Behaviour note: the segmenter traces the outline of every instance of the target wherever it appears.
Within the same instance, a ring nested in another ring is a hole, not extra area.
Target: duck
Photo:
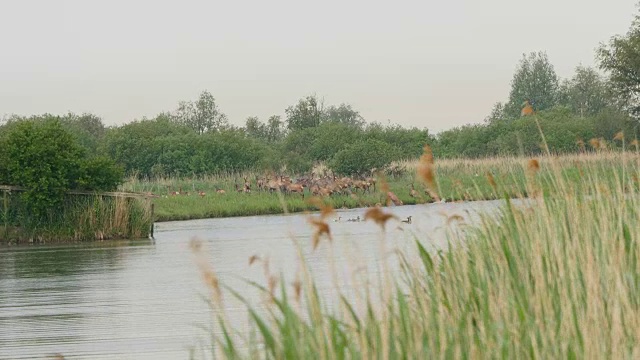
[[[412,216],[408,216],[407,219],[403,220],[402,219],[402,223],[411,224],[412,222]]]
[[[360,216],[357,216],[357,218],[348,219],[347,221],[352,222],[359,222],[361,221]]]
[[[337,217],[339,218],[333,220],[333,222],[340,222],[341,221],[341,217]]]

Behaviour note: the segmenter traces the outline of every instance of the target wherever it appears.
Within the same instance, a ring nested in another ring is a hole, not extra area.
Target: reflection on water
[[[257,264],[249,267],[248,258],[253,255],[268,259],[271,273],[284,273],[287,283],[293,282],[300,267],[295,243],[300,244],[300,249],[317,281],[319,290],[327,295],[334,291],[337,280],[342,290],[350,294],[359,286],[358,275],[367,274],[369,280],[377,278],[384,263],[382,253],[389,254],[395,249],[413,250],[414,235],[433,249],[446,245],[445,227],[447,215],[458,214],[471,223],[476,217],[475,210],[495,210],[497,202],[476,202],[397,207],[389,209],[402,219],[412,215],[412,224],[392,223],[383,236],[377,226],[368,222],[346,222],[347,218],[363,217],[363,208],[338,212],[343,221],[330,224],[334,240],[332,246],[324,242],[313,252],[310,240],[312,230],[306,220],[306,215],[266,216],[156,223],[156,239],[120,242],[106,242],[77,245],[0,247],[0,359],[42,358],[61,352],[68,358],[173,359],[188,358],[188,348],[198,343],[207,344],[207,334],[202,328],[210,325],[211,314],[205,299],[207,294],[189,246],[190,239],[197,237],[204,241],[206,254],[220,279],[256,303],[261,300],[256,290],[248,285],[245,279],[265,284],[264,266]],[[226,296],[225,310],[233,323],[240,327],[246,324],[245,308],[238,302]],[[395,272],[393,261],[389,261],[390,273]]]

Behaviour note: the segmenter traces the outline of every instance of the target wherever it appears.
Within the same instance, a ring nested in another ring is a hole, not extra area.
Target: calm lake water
[[[155,240],[108,242],[74,245],[0,247],[0,359],[48,358],[62,353],[67,359],[185,359],[189,357],[189,349],[196,346],[198,358],[208,343],[208,333],[204,328],[211,326],[212,312],[206,301],[210,293],[203,281],[189,242],[195,237],[202,240],[204,254],[222,282],[237,290],[257,305],[262,301],[258,291],[246,283],[245,278],[266,285],[264,262],[248,263],[252,254],[269,260],[270,271],[276,275],[283,273],[288,284],[293,281],[300,269],[297,243],[323,294],[328,295],[338,287],[347,293],[367,285],[359,282],[358,273],[375,280],[388,261],[387,275],[398,271],[392,253],[394,249],[414,250],[414,235],[431,249],[446,246],[446,215],[461,214],[469,224],[477,220],[476,213],[495,210],[500,202],[494,202],[452,203],[385,208],[402,218],[412,215],[412,224],[390,222],[384,235],[375,224],[368,222],[346,222],[348,218],[363,217],[364,209],[343,210],[338,213],[343,221],[330,224],[334,243],[322,242],[314,252],[311,242],[312,229],[305,214],[182,221],[156,224]],[[245,307],[226,294],[224,309],[233,324],[242,327],[247,321]]]

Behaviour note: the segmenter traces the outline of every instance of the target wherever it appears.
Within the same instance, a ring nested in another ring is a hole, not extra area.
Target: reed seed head
[[[528,161],[527,168],[530,174],[534,174],[540,170],[540,165],[538,160],[536,159],[531,159]]]
[[[260,257],[256,255],[252,255],[249,259],[249,266],[250,266],[255,262],[260,260]]]
[[[313,244],[313,249],[316,249],[320,241],[321,237],[326,235],[330,242],[332,238],[329,225],[321,218],[309,217],[308,221],[312,224],[314,228],[314,232],[312,236]]]
[[[623,141],[624,139],[624,135],[623,131],[618,131],[620,132],[616,133],[613,139],[615,141]]]
[[[487,178],[490,185],[494,190],[497,190],[497,184],[495,180],[493,175],[489,172],[487,172]]]
[[[398,219],[395,215],[388,213],[383,212],[379,207],[374,207],[369,209],[365,212],[364,219],[365,221],[370,220],[374,221],[377,224],[384,230],[387,221],[391,219]]]
[[[333,208],[330,204],[326,204],[320,197],[315,196],[307,200],[309,201],[307,202],[316,207],[320,210],[321,214],[320,213],[320,218],[323,219],[331,215],[335,212]]]

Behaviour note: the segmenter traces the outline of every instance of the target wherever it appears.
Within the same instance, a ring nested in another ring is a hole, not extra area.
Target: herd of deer
[[[353,179],[349,177],[324,176],[318,177],[313,175],[300,177],[294,180],[289,176],[255,177],[255,188],[251,181],[246,177],[243,178],[244,182],[241,184],[235,183],[235,191],[242,193],[250,193],[254,190],[261,192],[281,192],[287,194],[299,194],[304,197],[305,189],[314,196],[328,196],[336,194],[350,195],[359,191],[363,193],[369,192],[373,189],[375,192],[376,179],[371,177],[359,179]],[[168,195],[172,196],[183,195],[190,195],[192,192],[184,191],[180,187],[178,191],[172,191],[168,186]],[[225,194],[226,190],[216,187],[216,193],[221,194]],[[203,191],[197,191],[197,195],[203,197],[207,194]]]
[[[305,189],[314,196],[328,196],[336,194],[349,195],[360,191],[364,194],[372,189],[375,191],[376,180],[372,178],[353,179],[349,177],[345,177],[339,178],[335,176],[317,176],[313,175],[299,177],[294,181],[288,176],[256,177],[256,187],[257,191],[280,192],[287,194],[300,194],[303,198]],[[242,188],[236,185],[236,191],[251,191],[251,185],[245,177],[245,182]]]
[[[317,176],[312,173],[311,175],[299,177],[294,180],[289,176],[284,175],[259,177],[255,177],[255,187],[247,177],[243,178],[244,182],[241,184],[235,183],[235,191],[241,193],[250,193],[254,190],[260,192],[280,192],[286,194],[298,194],[304,198],[306,188],[308,193],[314,196],[349,195],[357,194],[359,191],[363,194],[376,190],[376,179],[372,177],[363,177],[359,178],[328,176]],[[388,191],[386,195],[389,200],[395,205],[403,205],[403,203],[393,192]],[[184,192],[180,187],[178,191],[170,191],[169,195],[173,196],[180,195],[190,195],[190,192]],[[418,192],[411,183],[410,196],[414,198],[421,198]],[[223,189],[216,187],[216,193],[221,195],[227,192]],[[201,198],[207,194],[203,191],[196,191]]]

